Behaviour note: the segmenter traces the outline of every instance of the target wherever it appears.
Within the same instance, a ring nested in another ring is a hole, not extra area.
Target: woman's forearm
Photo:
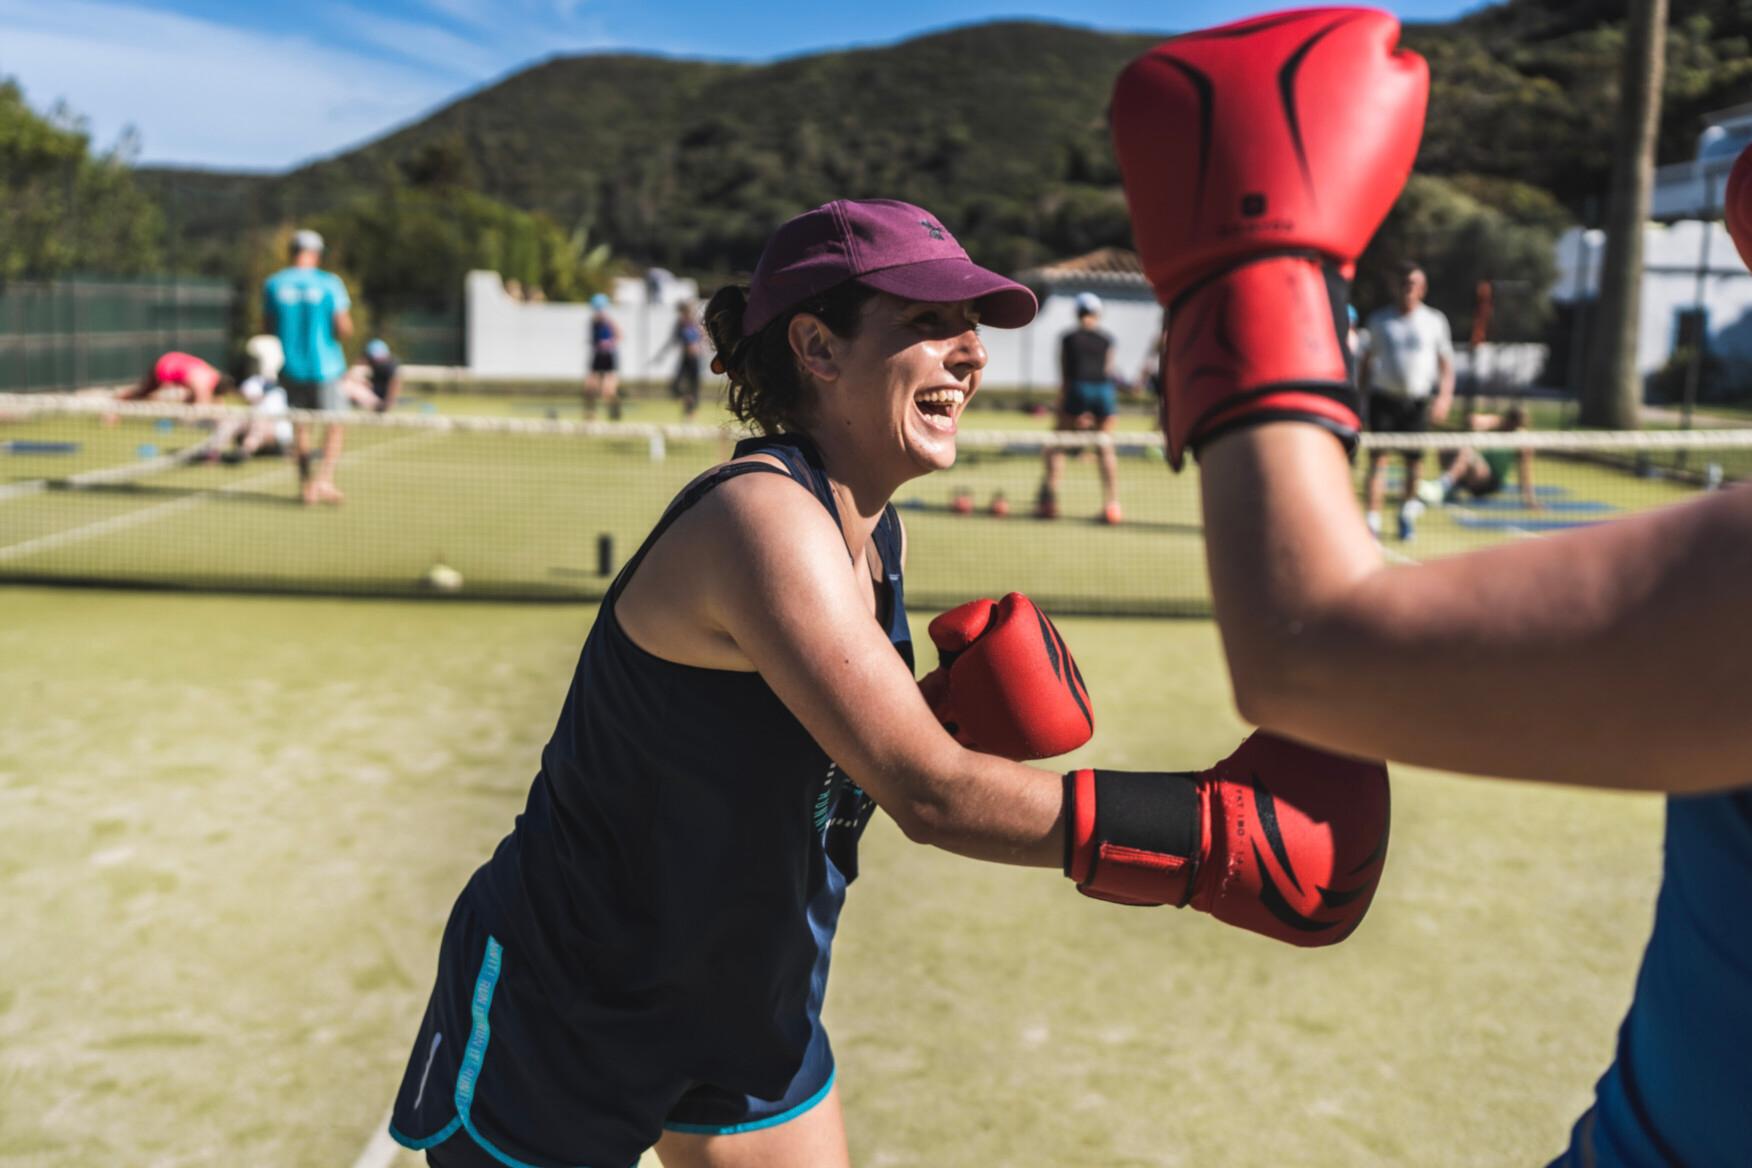
[[[913,774],[884,785],[903,794],[897,805],[884,805],[910,839],[971,858],[1014,865],[1057,868],[1063,864],[1063,776],[1001,758],[955,747],[943,751],[931,774]]]
[[[1703,503],[1410,567],[1388,567],[1357,515],[1348,466],[1331,436],[1304,424],[1266,425],[1219,440],[1201,455],[1208,553],[1215,601],[1241,712],[1261,725],[1332,749],[1462,771],[1612,787],[1696,791],[1740,785],[1752,775],[1752,628],[1739,615],[1752,580],[1752,495],[1733,491]]]

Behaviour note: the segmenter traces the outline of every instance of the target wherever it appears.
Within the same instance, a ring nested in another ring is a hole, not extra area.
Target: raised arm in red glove
[[[1398,196],[1417,153],[1428,87],[1427,67],[1417,54],[1394,51],[1400,25],[1390,14],[1366,9],[1329,7],[1261,17],[1171,39],[1129,65],[1117,81],[1110,107],[1113,139],[1145,272],[1168,313],[1163,410],[1170,462],[1179,470],[1184,452],[1236,427],[1289,418],[1319,424],[1353,447],[1360,424],[1346,344],[1347,265],[1352,265]]]

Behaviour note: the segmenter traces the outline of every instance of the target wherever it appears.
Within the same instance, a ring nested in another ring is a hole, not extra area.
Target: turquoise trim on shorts
[[[779,1114],[761,1119],[727,1126],[665,1123],[663,1129],[686,1134],[717,1135],[728,1135],[765,1129],[781,1125],[806,1113],[823,1101],[834,1086],[837,1076],[836,1066],[822,1087],[807,1100]]]
[[[454,1098],[457,1114],[440,1132],[424,1139],[414,1139],[398,1131],[392,1123],[389,1133],[399,1144],[412,1150],[422,1150],[435,1146],[454,1135],[459,1128],[465,1131],[475,1144],[495,1160],[511,1168],[539,1168],[501,1151],[475,1127],[470,1116],[473,1097],[491,1035],[489,1012],[496,985],[503,966],[503,946],[489,934],[484,958],[471,1001],[471,1028],[464,1059],[457,1076]]]
[[[503,948],[496,939],[489,934],[482,967],[477,979],[471,1005],[471,1029],[463,1062],[458,1074],[454,1098],[458,1113],[466,1127],[474,1134],[468,1119],[473,1095],[491,1033],[488,1012],[503,962]]]
[[[434,1135],[421,1139],[411,1137],[399,1131],[392,1122],[388,1129],[389,1134],[398,1144],[411,1150],[423,1150],[437,1145],[446,1140],[462,1127],[461,1116],[452,1118],[451,1122]]]

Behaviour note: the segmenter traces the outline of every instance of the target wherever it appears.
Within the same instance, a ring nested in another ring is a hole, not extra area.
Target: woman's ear
[[[803,370],[818,382],[831,382],[837,379],[837,338],[819,318],[807,313],[797,313],[787,327],[787,337],[791,350]]]

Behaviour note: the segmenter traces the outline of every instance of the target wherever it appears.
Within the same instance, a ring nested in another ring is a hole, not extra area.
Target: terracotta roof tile
[[[1026,285],[1048,286],[1059,283],[1145,286],[1141,261],[1135,252],[1120,248],[1104,247],[1083,255],[1040,266],[1021,273],[1017,278]]]

